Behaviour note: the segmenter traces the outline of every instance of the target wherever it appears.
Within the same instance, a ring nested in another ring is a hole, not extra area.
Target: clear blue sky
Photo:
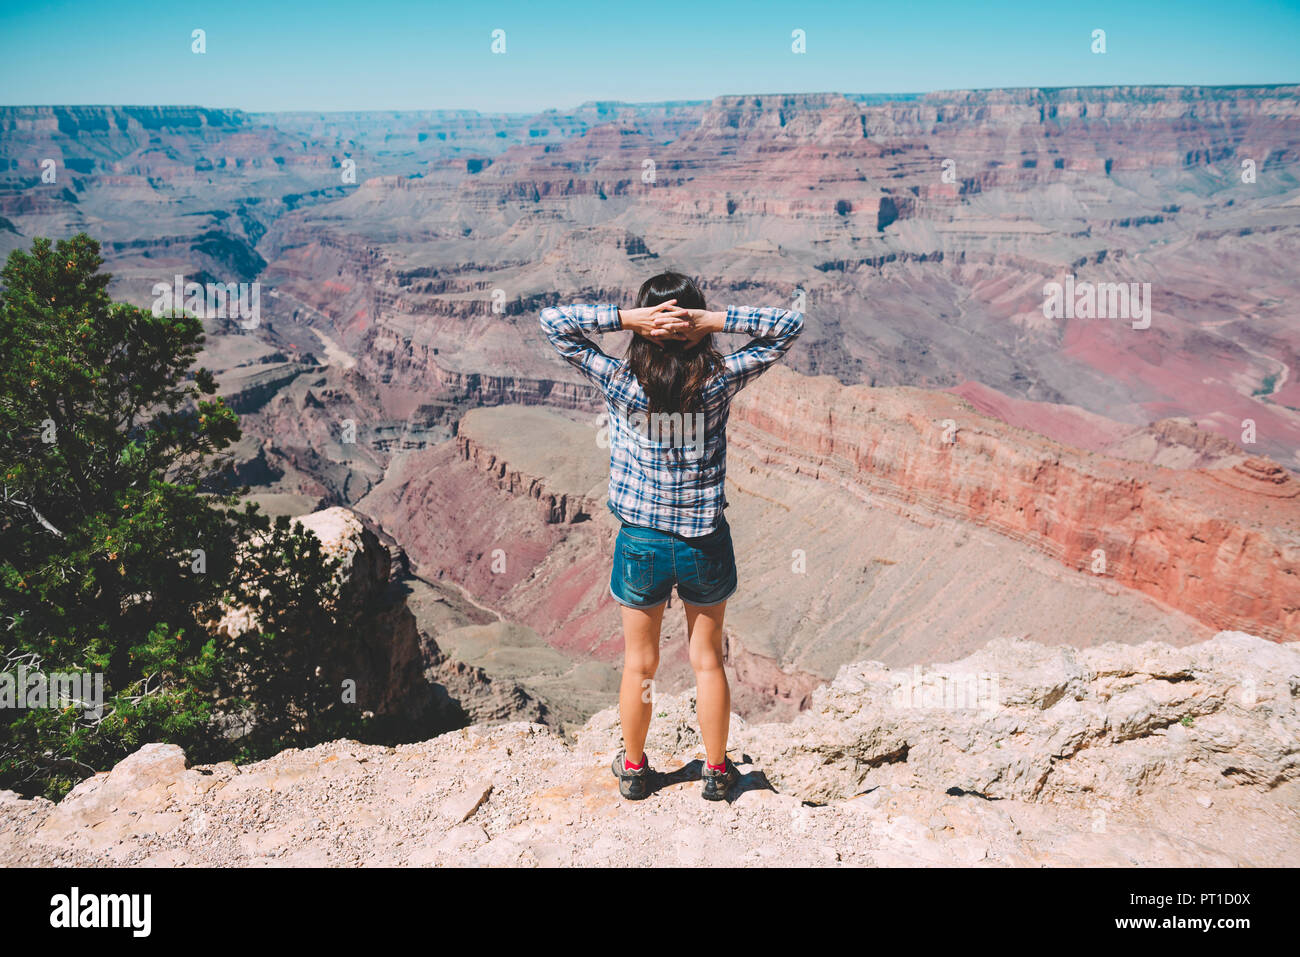
[[[600,99],[636,101],[709,98],[724,93],[827,91],[870,93],[962,88],[1138,84],[1246,84],[1300,82],[1300,1],[1071,2],[783,2],[522,2],[358,0],[188,2],[184,0],[98,0],[94,2],[0,0],[0,102],[7,104],[191,104],[259,110],[318,110],[471,108],[489,111],[530,111]],[[1107,54],[1090,53],[1092,30],[1106,30]],[[791,54],[791,30],[806,31],[807,54]],[[206,30],[207,54],[190,52],[193,29]],[[506,55],[491,54],[491,32],[506,30]]]

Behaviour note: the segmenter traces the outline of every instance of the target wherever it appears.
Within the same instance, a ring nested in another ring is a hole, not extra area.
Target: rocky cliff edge
[[[1235,632],[1220,632],[1211,641],[1187,647],[1109,644],[1078,651],[1003,637],[957,663],[896,671],[871,662],[846,666],[791,723],[749,725],[733,716],[732,744],[745,776],[731,801],[711,806],[698,798],[700,748],[690,695],[657,697],[648,753],[662,775],[655,793],[639,804],[621,802],[607,764],[620,742],[616,710],[601,711],[569,741],[538,724],[477,725],[414,744],[386,747],[338,741],[244,766],[189,767],[180,748],[153,743],[80,785],[58,804],[0,792],[0,865],[94,865],[982,865],[1245,866],[1289,864],[1300,847],[1299,717],[1300,650]]]

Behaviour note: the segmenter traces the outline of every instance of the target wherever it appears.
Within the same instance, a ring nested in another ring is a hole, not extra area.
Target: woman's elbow
[[[564,315],[557,307],[545,307],[540,312],[538,317],[540,327],[545,336],[553,341],[555,337],[563,332]]]

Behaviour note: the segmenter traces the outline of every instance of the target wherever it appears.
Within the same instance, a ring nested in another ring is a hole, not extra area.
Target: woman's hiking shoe
[[[644,753],[641,768],[635,770],[627,769],[625,765],[625,751],[620,750],[614,759],[611,768],[614,775],[619,781],[619,790],[622,797],[629,800],[639,800],[645,798],[649,792],[649,781],[652,770]]]
[[[712,769],[706,762],[702,771],[702,796],[705,800],[718,801],[726,798],[731,788],[739,778],[739,773],[735,766],[729,758],[724,758],[724,769]]]

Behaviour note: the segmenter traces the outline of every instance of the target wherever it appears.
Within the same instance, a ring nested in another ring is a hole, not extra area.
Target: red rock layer
[[[1230,469],[1173,470],[1136,462],[1106,459],[985,417],[951,394],[903,388],[842,387],[829,377],[807,378],[778,367],[759,387],[742,394],[734,408],[730,441],[771,464],[849,489],[877,504],[917,505],[982,525],[1052,555],[1071,568],[1093,572],[1096,549],[1104,551],[1106,578],[1152,596],[1216,628],[1240,630],[1275,640],[1294,640],[1300,633],[1300,483],[1267,459],[1251,459]]]

